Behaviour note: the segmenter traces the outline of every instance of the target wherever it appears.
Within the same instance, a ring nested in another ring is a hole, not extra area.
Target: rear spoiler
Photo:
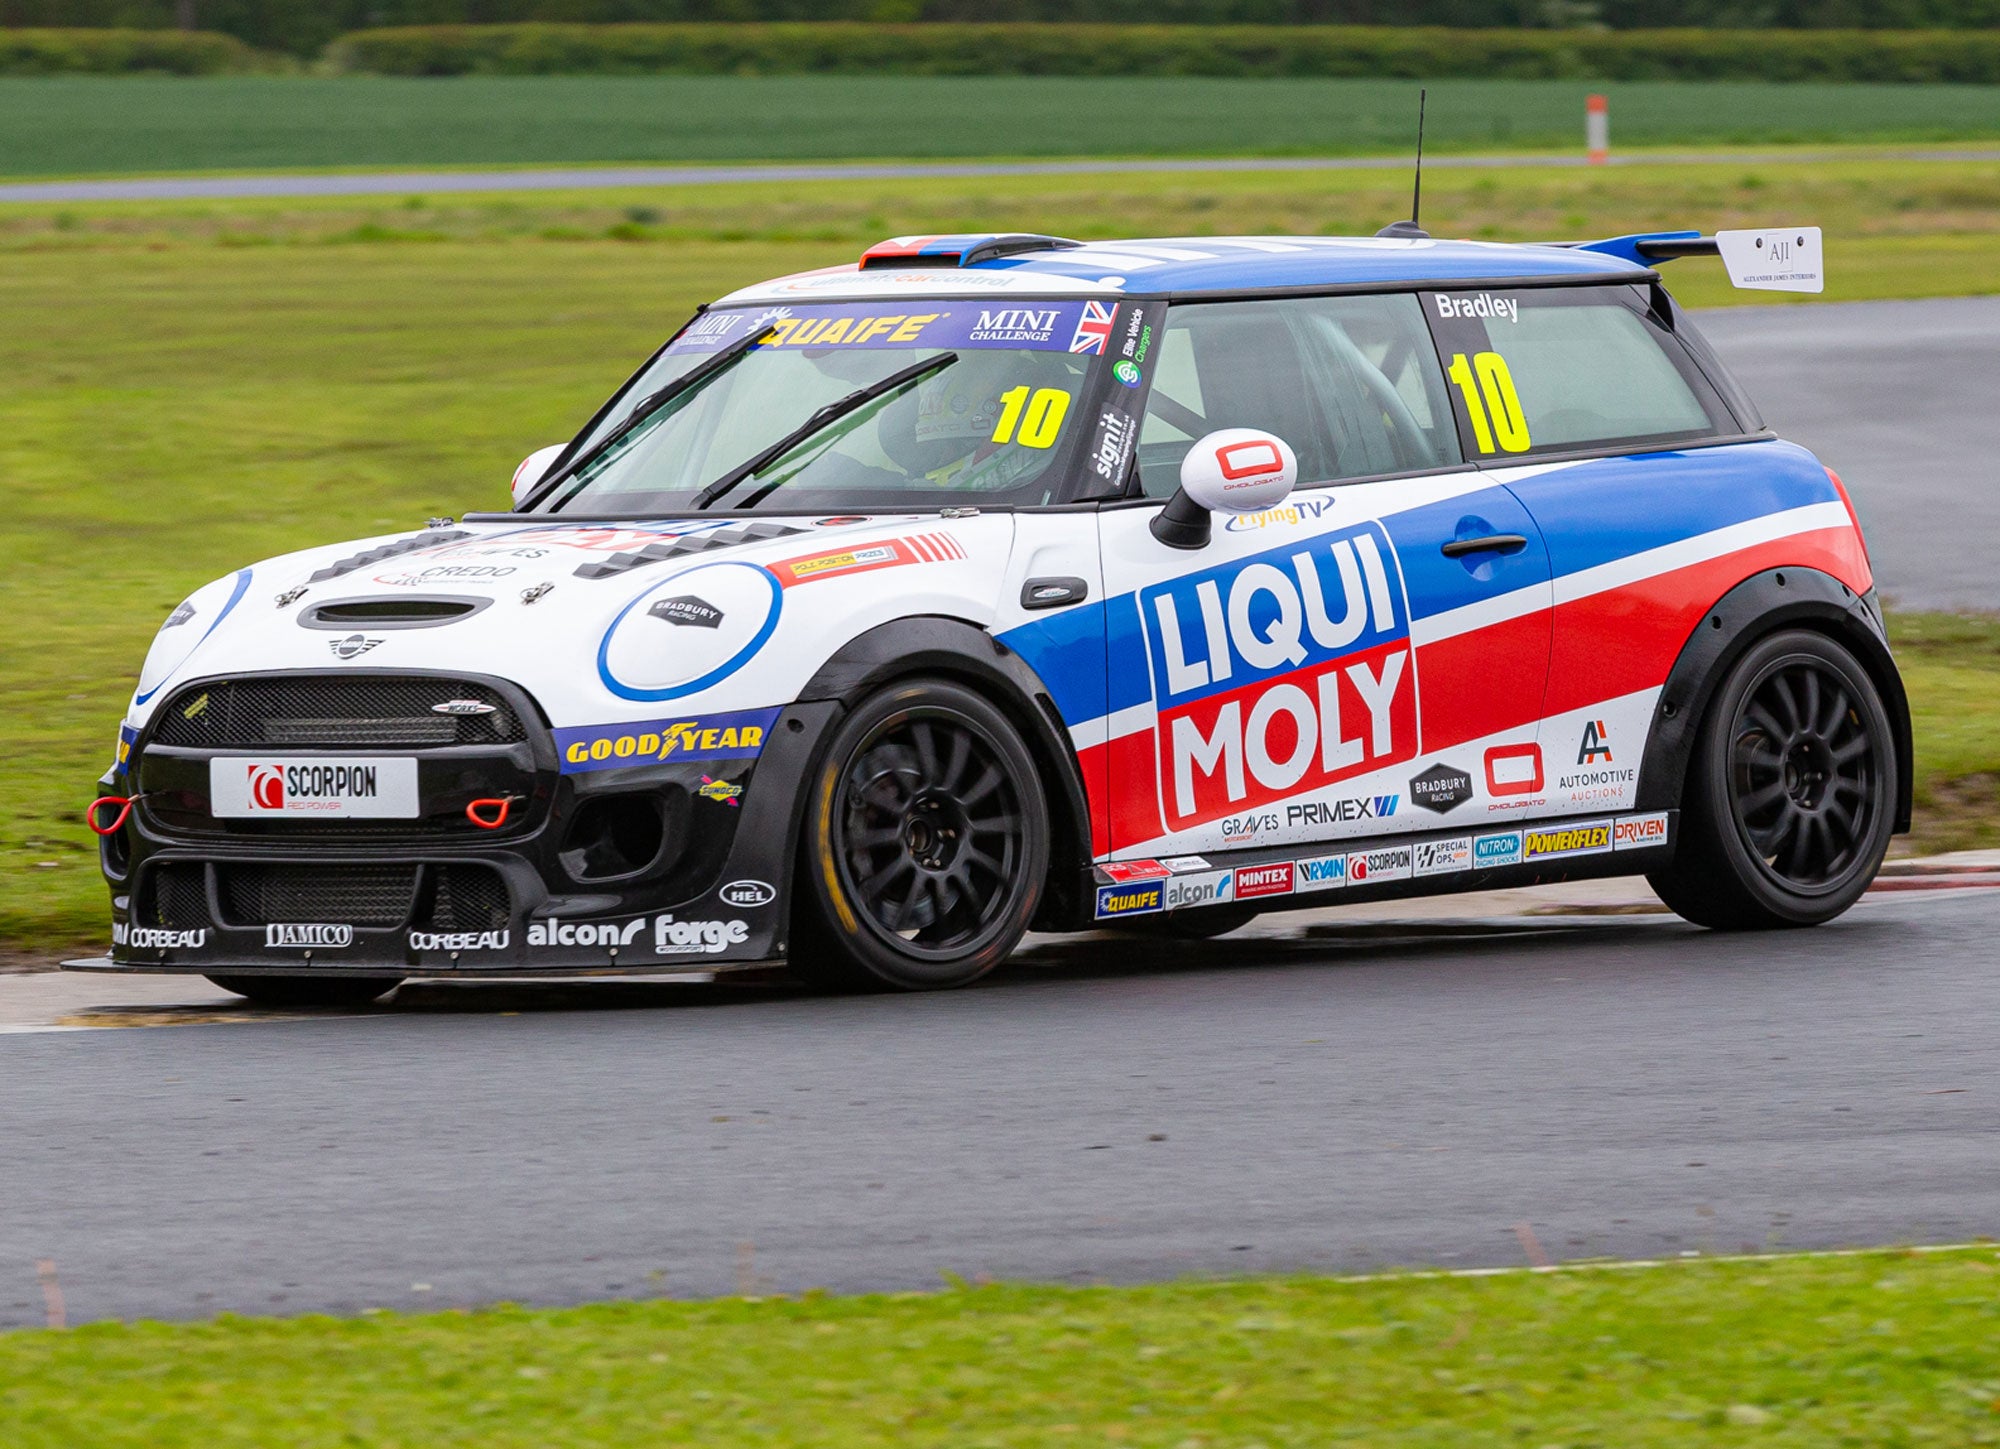
[[[1708,238],[1695,231],[1645,233],[1564,245],[1610,255],[1644,266],[1663,261],[1690,256],[1720,256],[1733,285],[1738,288],[1818,293],[1824,290],[1821,229],[1817,227],[1774,227],[1755,230],[1723,230]]]

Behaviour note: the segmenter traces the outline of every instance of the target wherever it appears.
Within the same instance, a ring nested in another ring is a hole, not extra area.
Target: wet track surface
[[[1700,313],[1699,324],[1778,433],[1811,448],[1847,482],[1863,523],[1879,585],[1891,602],[1905,607],[2000,610],[2000,579],[1990,555],[2000,536],[2000,459],[1984,421],[2000,391],[2000,296],[1730,309]]]
[[[5,1037],[0,1090],[7,1186],[0,1222],[0,1326],[43,1322],[37,1261],[53,1262],[72,1320],[642,1296],[934,1286],[940,1272],[1088,1282],[1294,1268],[1521,1264],[1537,1249],[1554,1259],[1954,1239],[2000,1232],[1998,889],[1883,893],[1819,931],[1719,937],[1654,914],[1343,927],[1330,914],[1291,936],[1183,948],[1105,937],[1040,944],[978,990],[919,998],[815,999],[776,983],[715,986],[426,987],[371,1015]]]

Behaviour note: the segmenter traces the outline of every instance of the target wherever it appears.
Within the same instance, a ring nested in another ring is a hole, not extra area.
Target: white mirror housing
[[[1236,428],[1209,432],[1193,444],[1181,463],[1179,489],[1150,526],[1155,537],[1173,548],[1196,549],[1208,543],[1212,511],[1240,514],[1256,513],[1282,503],[1296,484],[1298,468],[1295,452],[1281,437],[1258,429]]]
[[[567,445],[559,444],[539,449],[528,455],[516,469],[511,484],[511,500],[513,507],[518,508],[547,474],[548,470]]]

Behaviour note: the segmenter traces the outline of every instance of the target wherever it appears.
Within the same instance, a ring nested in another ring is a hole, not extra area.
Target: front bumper
[[[316,974],[391,977],[455,974],[545,976],[710,971],[770,963],[784,956],[798,802],[824,731],[840,707],[822,702],[781,710],[755,760],[680,760],[565,774],[539,710],[528,740],[485,751],[447,750],[419,756],[425,819],[400,830],[373,822],[320,822],[290,834],[246,830],[208,818],[199,788],[210,755],[246,753],[134,743],[126,766],[106,779],[107,793],[134,793],[141,803],[101,852],[113,908],[113,950],[97,969],[214,974]],[[590,823],[634,804],[658,811],[660,846],[636,864],[597,847]],[[521,798],[509,824],[498,830],[438,829],[470,799],[504,792]]]

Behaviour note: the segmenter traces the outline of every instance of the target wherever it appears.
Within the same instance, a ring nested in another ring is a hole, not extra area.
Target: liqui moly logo
[[[1385,535],[1372,523],[1171,580],[1140,593],[1158,715],[1157,746],[1164,818],[1171,828],[1182,828],[1408,759],[1417,753],[1416,687],[1405,600]]]

